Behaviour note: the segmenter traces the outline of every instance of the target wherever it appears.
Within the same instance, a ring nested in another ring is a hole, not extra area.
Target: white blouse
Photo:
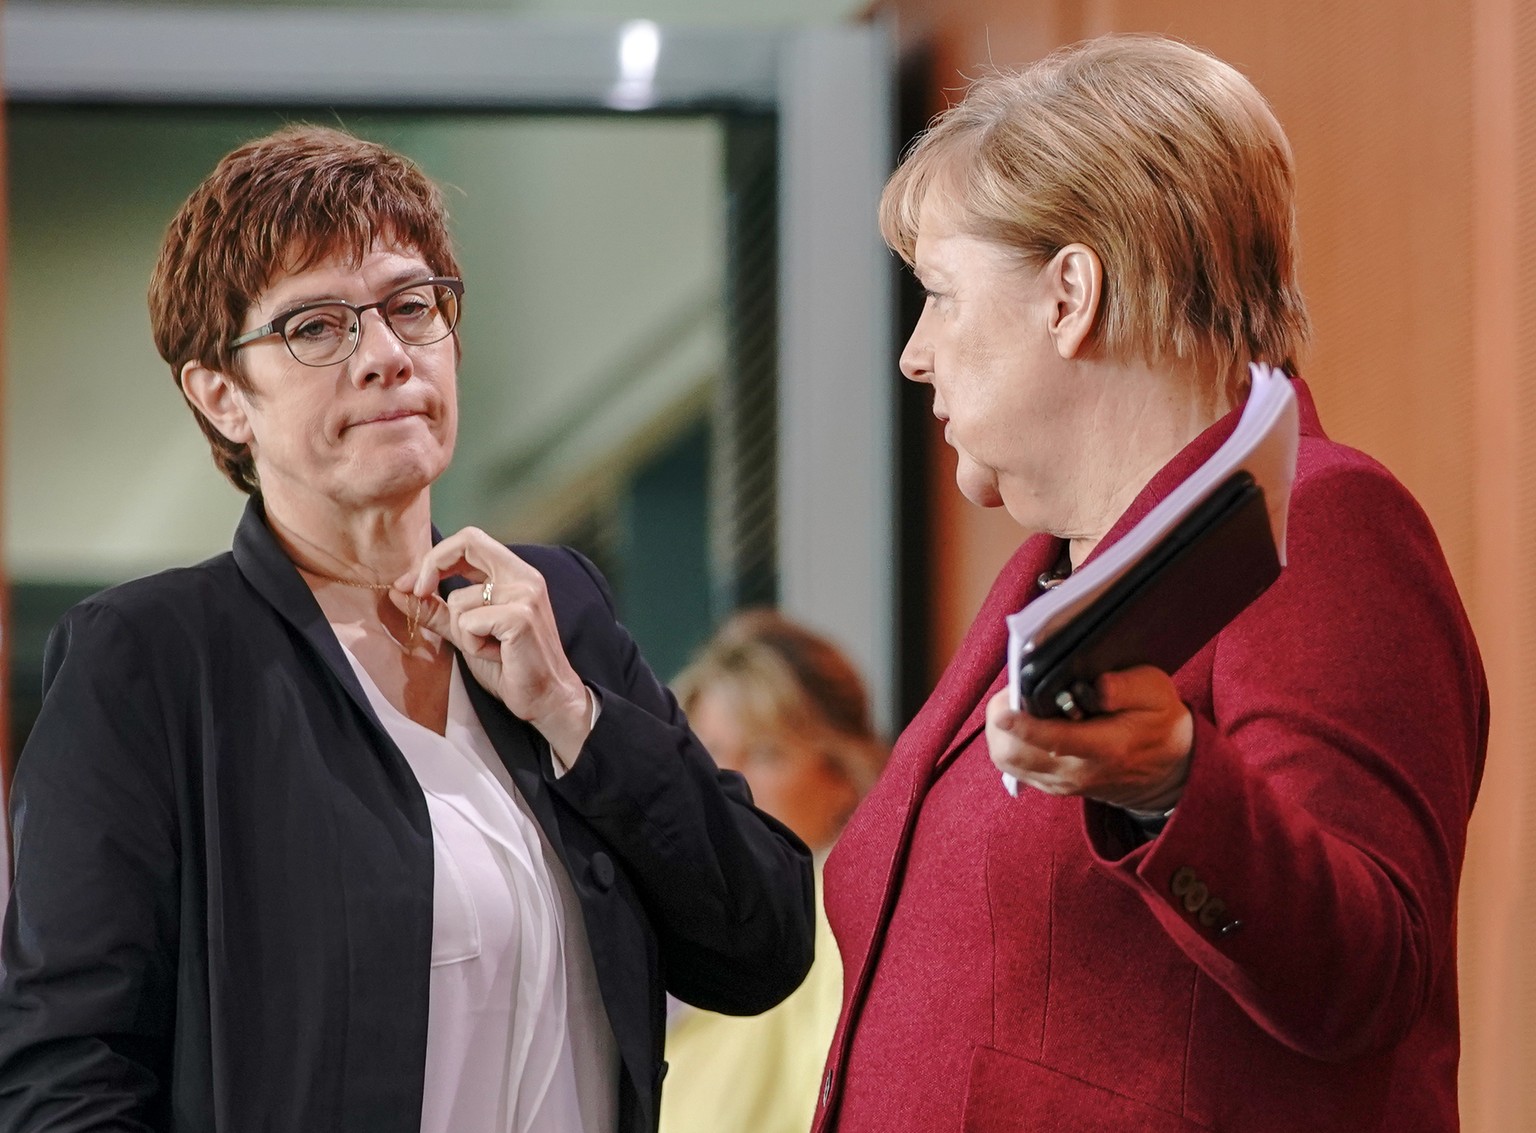
[[[600,994],[580,907],[567,874],[489,740],[469,700],[457,663],[453,666],[445,736],[440,736],[401,713],[386,699],[350,650],[345,651],[379,718],[407,760],[425,795],[434,841],[434,908],[422,1133],[615,1133],[619,1058]]]

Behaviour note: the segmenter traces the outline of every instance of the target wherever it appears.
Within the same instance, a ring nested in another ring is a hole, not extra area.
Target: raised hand
[[[571,665],[560,640],[543,575],[485,532],[471,526],[443,539],[427,553],[417,569],[398,578],[389,598],[407,614],[418,603],[421,626],[451,641],[464,656],[475,679],[514,714],[539,729],[566,767],[575,761],[591,729],[592,694]],[[439,582],[449,576],[461,576],[473,584],[452,591],[446,601],[437,594]]]

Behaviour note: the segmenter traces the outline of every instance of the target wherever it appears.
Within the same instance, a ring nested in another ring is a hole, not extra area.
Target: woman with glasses
[[[154,336],[224,475],[250,498],[229,554],[105,591],[67,614],[48,643],[45,704],[16,769],[13,792],[16,877],[0,950],[0,1129],[347,1130],[363,1133],[611,1133],[654,1129],[663,1072],[664,992],[719,1012],[758,1013],[788,995],[809,968],[813,929],[810,856],[787,829],[754,809],[740,776],[718,770],[614,616],[607,587],[590,563],[568,549],[503,545],[472,527],[437,539],[430,521],[430,488],[454,452],[461,284],[438,189],[398,154],[331,129],[291,127],[228,154],[169,226],[149,292]]]

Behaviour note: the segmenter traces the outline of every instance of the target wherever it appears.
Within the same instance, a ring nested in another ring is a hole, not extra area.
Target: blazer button
[[[589,869],[592,880],[599,890],[607,892],[613,885],[615,880],[615,867],[609,855],[602,851],[597,851],[592,856],[589,863]]]
[[[1192,883],[1185,892],[1182,897],[1183,904],[1186,910],[1192,914],[1200,912],[1209,898],[1209,889],[1204,883],[1197,880]]]
[[[1199,911],[1198,918],[1201,925],[1208,928],[1214,928],[1223,922],[1227,910],[1224,901],[1219,898],[1210,898]]]
[[[1170,888],[1175,896],[1183,897],[1189,891],[1190,887],[1199,881],[1193,867],[1185,866],[1176,871],[1172,876]]]
[[[833,1085],[834,1071],[830,1066],[825,1073],[820,1096],[820,1104],[823,1108],[829,1103]]]

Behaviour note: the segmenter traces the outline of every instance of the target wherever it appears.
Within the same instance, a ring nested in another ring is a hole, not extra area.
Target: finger
[[[458,576],[476,582],[524,577],[530,572],[537,573],[531,566],[485,532],[475,527],[466,527],[443,539],[428,551],[406,588],[422,596],[435,591],[443,577]]]
[[[514,604],[497,604],[490,606],[475,606],[459,612],[455,620],[459,632],[485,639],[493,639],[505,644],[518,642],[536,629],[530,610],[525,606]]]
[[[412,605],[416,604],[418,629],[429,631],[450,642],[466,657],[494,661],[499,659],[502,644],[494,632],[480,632],[486,627],[473,624],[466,626],[459,612],[452,609],[442,597],[432,594],[420,599],[411,593],[393,590],[388,593],[391,601],[409,617]]]
[[[462,577],[472,582],[483,582],[490,574],[468,557],[464,545],[447,546],[445,539],[425,555],[415,572],[408,576],[407,589],[421,596],[436,592],[443,578],[455,576]]]
[[[1016,712],[1011,708],[1009,694],[1005,690],[990,699],[987,706],[987,739],[990,757],[998,768],[1018,777],[1050,770],[1056,754],[1032,743],[1021,735],[1021,730],[1028,727],[1028,718],[1025,714]]]
[[[1009,691],[1005,689],[995,694],[989,699],[986,710],[986,721],[988,726],[1010,731],[1016,726],[1016,718],[1021,714],[1013,710]]]
[[[1026,712],[1012,712],[1005,704],[997,716],[997,724],[1022,743],[1046,751],[1078,751],[1083,743],[1083,733],[1089,722],[1074,722],[1059,718],[1035,717]],[[989,723],[993,719],[989,705]]]
[[[498,583],[486,578],[483,582],[477,582],[451,590],[445,597],[450,609],[457,614],[461,614],[471,609],[494,603],[504,604],[514,598],[513,585],[504,583]],[[486,602],[486,584],[491,586],[491,603]]]
[[[397,587],[386,592],[390,601],[408,618],[414,619],[417,628],[428,630],[441,637],[451,639],[451,615],[445,602],[435,593],[420,598],[408,590]]]
[[[1135,717],[1123,713],[1097,716],[1084,721],[1073,721],[1058,717],[1042,718],[1019,712],[1007,732],[1021,743],[1062,756],[1072,756],[1091,762],[1118,758],[1133,737]]]

